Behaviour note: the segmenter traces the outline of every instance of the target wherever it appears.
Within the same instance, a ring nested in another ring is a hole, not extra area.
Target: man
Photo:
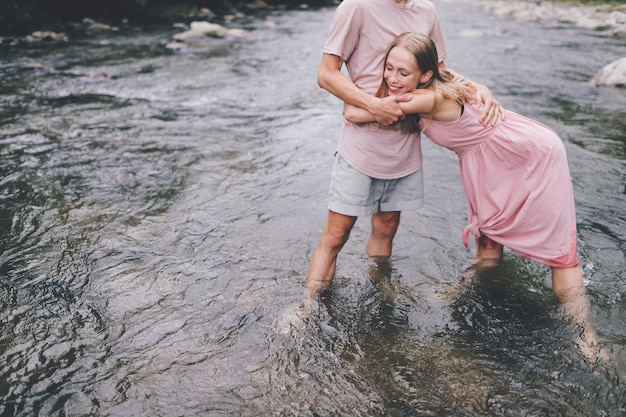
[[[335,273],[337,256],[346,242],[358,216],[371,215],[371,231],[366,248],[366,255],[373,257],[389,257],[392,252],[392,243],[399,224],[401,210],[420,208],[423,204],[422,154],[419,134],[403,133],[389,126],[404,116],[397,102],[399,97],[378,98],[374,96],[381,82],[385,49],[393,38],[403,32],[416,32],[428,36],[435,42],[442,65],[448,53],[440,23],[433,4],[426,0],[344,0],[337,8],[324,48],[318,74],[318,82],[320,86],[346,103],[365,108],[376,117],[377,125],[343,125],[340,134],[329,194],[329,213],[320,241],[312,257],[306,282],[307,288],[313,297],[329,285]],[[495,122],[501,113],[501,108],[486,87],[476,84],[480,99],[486,106],[481,118],[487,123]],[[347,78],[341,71],[344,62],[349,74]]]

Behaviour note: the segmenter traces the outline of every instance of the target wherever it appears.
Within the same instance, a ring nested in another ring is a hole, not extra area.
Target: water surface
[[[288,334],[278,331],[300,304],[306,271],[326,216],[326,195],[340,122],[340,103],[316,85],[316,70],[333,9],[276,12],[256,19],[242,18],[234,23],[251,31],[249,38],[198,39],[177,52],[166,48],[177,28],[139,28],[56,44],[2,46],[0,130],[0,416],[260,416],[622,416],[626,411],[626,390],[621,382],[626,375],[626,260],[626,118],[624,89],[597,88],[587,83],[601,67],[625,55],[625,40],[565,24],[513,22],[486,15],[482,9],[465,3],[436,2],[452,54],[447,65],[490,87],[506,107],[551,125],[564,139],[572,173],[578,215],[579,251],[591,303],[590,319],[611,362],[609,370],[585,360],[573,342],[576,330],[565,317],[549,287],[549,269],[508,252],[500,267],[467,284],[472,253],[464,249],[459,236],[467,218],[455,155],[424,140],[426,204],[420,211],[404,213],[391,260],[381,265],[363,255],[369,227],[367,218],[360,219],[340,257],[334,286],[321,297],[317,312]],[[31,62],[44,65],[40,70],[20,69]]]

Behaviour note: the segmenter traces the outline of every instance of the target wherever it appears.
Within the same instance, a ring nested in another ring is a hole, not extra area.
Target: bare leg
[[[499,260],[502,258],[503,250],[503,246],[485,236],[481,236],[478,240],[477,248],[473,259],[490,260]]]
[[[372,230],[366,248],[366,255],[373,257],[389,257],[392,252],[393,239],[398,228],[400,220],[400,211],[395,211],[393,212],[379,212],[372,215],[371,218]]]
[[[394,271],[388,256],[372,256],[370,260],[374,261],[369,270],[369,276],[373,284],[384,297],[389,301],[394,301],[396,297],[391,281],[391,276]]]
[[[296,310],[286,312],[276,324],[276,329],[279,333],[288,334],[298,332],[304,328],[305,318],[309,317],[317,309],[318,303],[317,296],[329,286],[335,273],[337,256],[349,238],[350,232],[358,217],[347,216],[329,211],[326,223],[318,245],[312,257],[305,285],[305,292],[303,301]]]
[[[555,294],[563,301],[564,301],[559,294],[565,295],[571,289],[583,289],[583,281],[582,272],[579,266],[575,267],[567,268],[552,268],[552,287]]]
[[[598,345],[595,328],[588,320],[588,312],[590,307],[590,303],[586,296],[586,290],[583,285],[583,281],[582,272],[579,266],[569,268],[552,268],[552,285],[554,293],[559,299],[564,309],[566,314],[571,321],[580,331],[576,338],[576,342],[584,356],[592,363],[599,361],[603,362],[605,367],[609,365],[608,356]]]
[[[485,236],[482,236],[477,239],[477,247],[473,258],[480,260],[473,267],[474,272],[480,273],[486,269],[496,266],[502,257],[503,253],[503,245],[496,242]]]
[[[482,236],[476,240],[477,246],[476,251],[473,257],[476,261],[464,273],[460,282],[456,285],[449,288],[443,299],[450,300],[467,291],[474,283],[481,273],[496,266],[501,258],[503,253],[503,246],[485,236]]]
[[[350,233],[358,217],[344,215],[329,211],[326,223],[319,243],[312,257],[305,285],[309,294],[310,298],[314,298],[329,285],[332,280],[335,273],[337,256],[349,238]]]

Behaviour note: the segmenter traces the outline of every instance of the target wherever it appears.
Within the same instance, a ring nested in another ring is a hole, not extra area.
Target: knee
[[[350,236],[350,229],[346,229],[341,227],[331,226],[327,226],[324,230],[323,236],[323,240],[326,246],[334,249],[337,248],[341,248],[348,240]]]
[[[379,237],[384,238],[393,238],[399,226],[400,219],[399,215],[395,214],[394,215],[380,216],[376,218],[372,217],[372,233]]]
[[[376,235],[381,238],[392,238],[394,237],[398,227],[398,223],[385,223],[381,225],[380,224],[373,228],[372,232]]]

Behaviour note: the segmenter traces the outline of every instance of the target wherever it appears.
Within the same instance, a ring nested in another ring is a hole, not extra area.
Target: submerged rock
[[[67,36],[63,33],[58,33],[50,31],[36,31],[29,35],[28,35],[21,40],[31,43],[36,42],[64,42],[68,40]]]
[[[200,31],[188,30],[183,32],[173,35],[173,39],[177,41],[181,41],[182,42],[195,38],[205,37],[206,35],[202,32]]]
[[[622,4],[583,5],[574,2],[570,3],[537,0],[531,1],[496,0],[460,0],[465,2],[479,4],[489,12],[497,16],[511,18],[522,21],[547,21],[551,20],[563,23],[569,23],[592,30],[601,31],[614,36],[621,36],[626,34],[626,5]]]
[[[195,38],[202,37],[207,37],[223,38],[229,36],[242,38],[250,35],[247,30],[235,28],[230,29],[218,24],[205,21],[195,21],[190,23],[190,27],[189,30],[173,35],[173,39],[177,41],[184,41]]]
[[[597,86],[622,87],[626,87],[626,56],[607,65],[598,72],[591,81]]]
[[[82,23],[85,28],[88,32],[90,31],[94,32],[101,31],[118,31],[119,27],[110,25],[95,21],[95,20],[88,17],[83,19]]]
[[[22,70],[33,70],[44,69],[45,67],[43,64],[39,63],[28,63],[20,65],[19,69]]]
[[[222,38],[226,36],[228,32],[227,28],[223,26],[218,24],[205,21],[194,21],[190,23],[190,30],[192,31],[199,32],[207,36]]]

